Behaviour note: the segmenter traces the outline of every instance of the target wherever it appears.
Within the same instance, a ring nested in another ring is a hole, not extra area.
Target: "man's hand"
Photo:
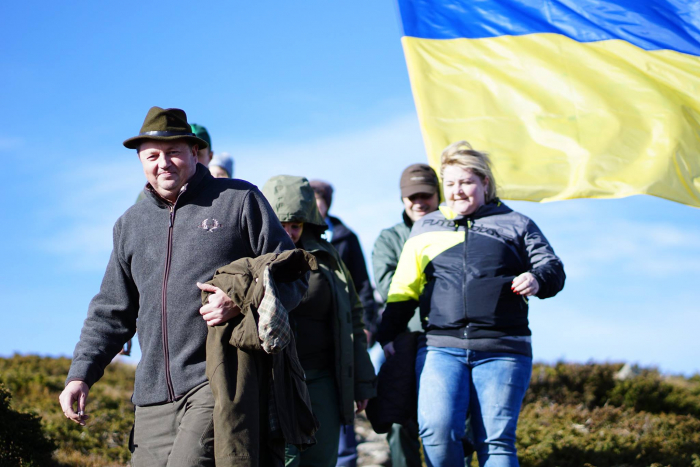
[[[89,389],[86,383],[76,380],[68,383],[59,397],[59,402],[64,413],[67,418],[85,427],[86,421],[90,416],[84,414],[87,397],[88,397]],[[77,402],[77,413],[75,412],[73,407],[75,402]]]
[[[358,414],[365,410],[368,404],[368,399],[363,399],[365,400],[356,401],[356,408],[357,406],[356,414]]]
[[[395,350],[393,345],[393,341],[392,341],[383,346],[384,354],[385,354],[385,358],[388,359],[395,354]]]
[[[513,280],[511,288],[514,293],[521,295],[526,297],[535,295],[539,290],[539,284],[533,273],[527,272],[518,276]]]
[[[208,326],[215,326],[226,322],[240,313],[240,308],[220,289],[212,285],[197,282],[197,286],[200,290],[213,293],[208,297],[208,303],[200,308],[200,313]]]

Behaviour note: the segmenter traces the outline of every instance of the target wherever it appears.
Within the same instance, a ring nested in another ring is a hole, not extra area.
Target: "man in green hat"
[[[117,221],[113,230],[113,249],[100,290],[90,304],[60,402],[66,417],[85,426],[85,403],[90,387],[102,376],[104,369],[127,341],[134,336],[138,319],[138,336],[142,357],[137,369],[132,400],[136,407],[130,446],[133,466],[173,466],[214,465],[213,436],[213,398],[205,372],[205,347],[208,329],[236,317],[240,312],[229,297],[218,288],[204,283],[212,278],[216,269],[239,259],[287,250],[295,248],[265,198],[255,186],[242,180],[215,179],[203,165],[197,163],[198,150],[209,146],[208,142],[193,133],[183,110],[154,107],[149,110],[139,135],[125,140],[123,146],[136,150],[147,180],[146,199],[130,207]],[[278,284],[278,297],[286,309],[294,309],[306,290],[306,279]],[[260,420],[251,420],[252,430],[268,426]],[[207,305],[201,306],[202,290],[211,293]],[[238,453],[241,463],[250,457],[248,453]]]
[[[198,162],[208,168],[214,154],[211,145],[211,138],[206,127],[195,123],[189,125],[191,130],[191,134],[197,139],[198,143],[196,148],[197,158],[197,162]],[[145,196],[143,189],[137,197],[136,202],[141,201]],[[137,147],[130,147],[135,145],[131,141],[129,148],[133,149],[137,149]],[[131,139],[135,142],[142,141],[137,137]]]
[[[207,129],[202,125],[196,123],[192,123],[191,126],[192,133],[197,137],[206,142],[208,146],[198,148],[198,155],[197,153],[198,162],[207,167],[208,167],[214,155],[214,152],[212,147],[211,138]]]

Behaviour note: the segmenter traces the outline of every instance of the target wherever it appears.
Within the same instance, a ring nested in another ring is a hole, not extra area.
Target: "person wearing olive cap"
[[[217,269],[239,259],[294,249],[294,245],[279,222],[266,199],[254,185],[242,180],[215,179],[203,165],[197,163],[198,148],[208,148],[208,142],[193,133],[183,110],[154,107],[149,110],[139,135],[124,141],[124,147],[136,150],[147,180],[146,199],[130,207],[116,222],[113,231],[113,249],[99,293],[91,301],[60,401],[65,416],[80,425],[86,424],[85,405],[90,387],[102,376],[105,368],[127,340],[134,336],[138,318],[138,337],[142,355],[136,374],[132,400],[135,406],[135,421],[130,441],[133,466],[171,466],[214,465],[213,432],[213,397],[205,372],[205,347],[208,329],[238,316],[241,311],[222,290],[204,283],[212,278]],[[278,297],[285,309],[294,309],[307,289],[306,278],[278,284]],[[231,453],[232,465],[250,465],[250,459],[259,457],[261,465],[271,465],[269,450],[254,445],[251,452]],[[252,430],[259,430],[261,440],[267,437],[267,422],[258,419],[249,421]],[[201,291],[211,292],[208,303],[202,307]]]
[[[382,302],[386,302],[389,288],[397,266],[404,245],[409,236],[413,223],[428,214],[437,210],[440,201],[439,182],[434,170],[427,164],[416,163],[406,168],[401,175],[400,182],[401,199],[403,203],[402,222],[383,230],[375,242],[372,254],[372,265],[377,291],[381,297]],[[410,420],[403,425],[394,424],[387,435],[393,467],[421,467],[420,445],[417,420]],[[384,355],[378,342],[370,351],[377,373],[384,360]],[[421,331],[421,325],[417,314],[408,326],[411,331]]]
[[[428,214],[437,210],[440,200],[438,179],[434,171],[428,164],[412,164],[404,170],[401,176],[400,183],[401,199],[403,203],[402,221],[390,228],[384,229],[376,240],[372,254],[372,264],[376,285],[376,289],[384,302],[386,301],[390,284],[402,249],[410,233],[413,223]]]

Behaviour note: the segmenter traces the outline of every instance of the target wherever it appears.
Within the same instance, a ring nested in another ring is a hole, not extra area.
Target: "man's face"
[[[175,202],[181,189],[196,171],[197,155],[197,146],[191,147],[181,140],[168,141],[146,140],[139,146],[138,153],[147,180],[156,192],[162,197],[171,202]]]
[[[209,164],[210,163],[213,156],[213,151],[210,151],[210,147],[205,149],[199,149],[197,153],[197,158],[199,163],[203,164],[207,168]]]
[[[416,193],[408,197],[402,198],[407,216],[414,222],[418,221],[422,217],[438,209],[439,200],[438,193]]]
[[[325,200],[322,196],[316,194],[315,198],[317,206],[318,209],[321,215],[324,219],[327,217],[328,210],[328,206]]]

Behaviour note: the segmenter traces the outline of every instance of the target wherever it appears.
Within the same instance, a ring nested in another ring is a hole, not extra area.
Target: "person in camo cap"
[[[352,424],[355,414],[364,410],[369,399],[376,395],[376,377],[366,349],[362,319],[362,306],[347,267],[334,247],[321,236],[328,226],[317,208],[314,191],[305,177],[279,175],[267,180],[262,190],[294,244],[315,256],[319,267],[310,273],[308,290],[301,302],[288,316],[295,335],[297,352],[305,375],[314,414],[318,417],[321,427],[316,434],[317,444],[301,452],[291,444],[286,447],[286,466],[329,467],[336,465],[341,424]]]

